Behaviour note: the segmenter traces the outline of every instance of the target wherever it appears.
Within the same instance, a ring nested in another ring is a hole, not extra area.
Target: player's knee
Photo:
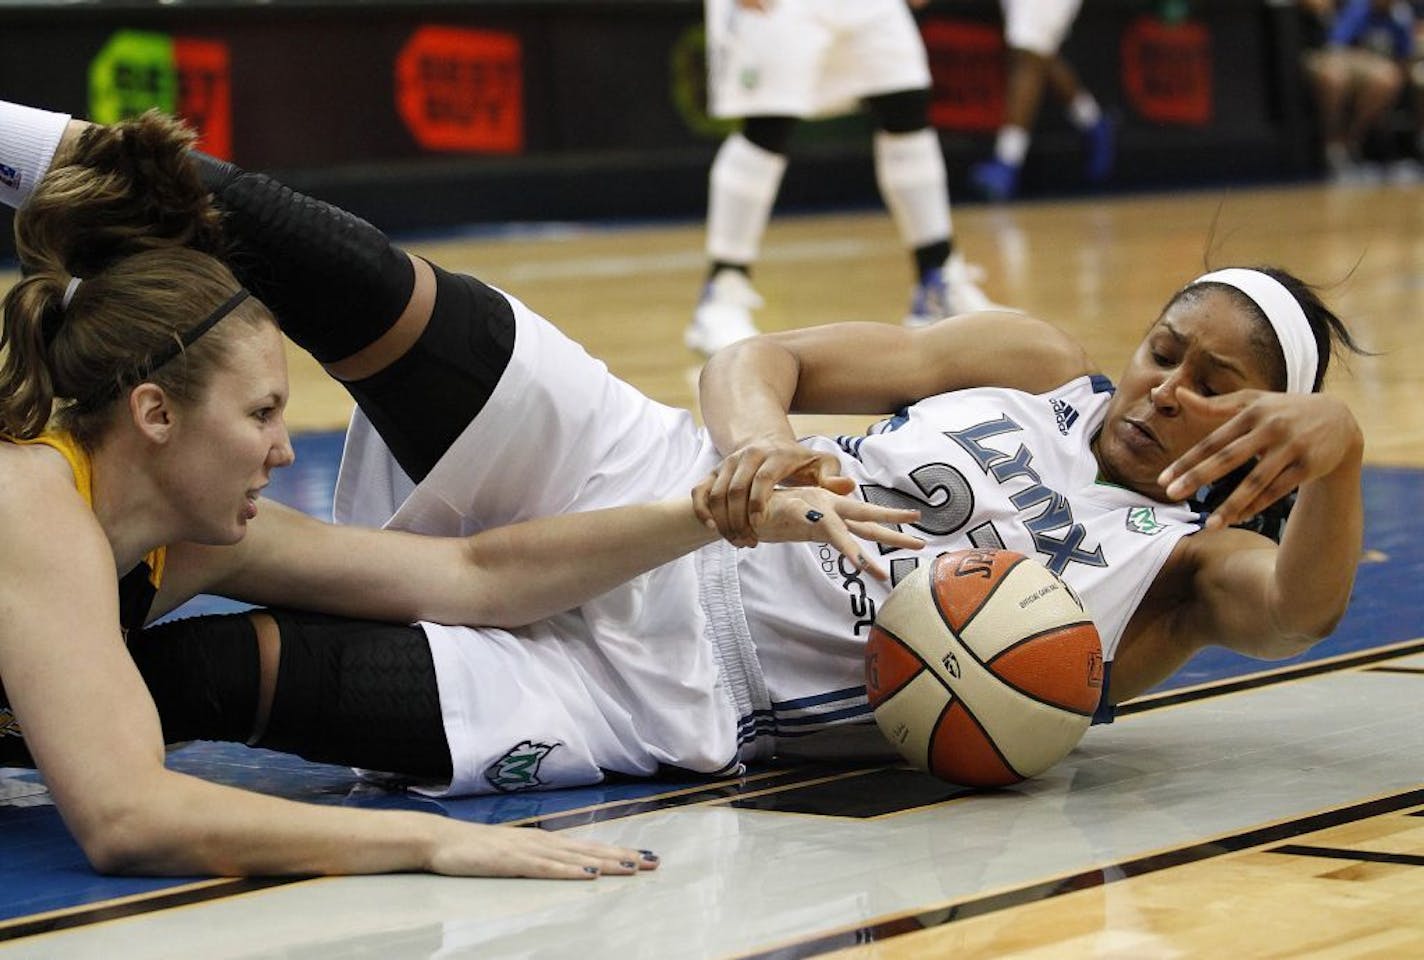
[[[792,134],[797,123],[797,118],[788,116],[755,116],[744,119],[741,133],[746,140],[767,151],[780,155],[785,155]]]
[[[260,678],[257,634],[247,613],[185,618],[148,628],[130,637],[128,649],[158,709],[166,743],[200,739],[244,742],[251,734],[256,713]]]
[[[928,124],[929,89],[915,89],[899,91],[867,98],[866,106],[877,129],[887,133],[896,134],[910,133],[926,128]]]

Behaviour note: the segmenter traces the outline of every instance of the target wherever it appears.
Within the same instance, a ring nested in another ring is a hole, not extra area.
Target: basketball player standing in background
[[[710,111],[715,117],[743,119],[742,129],[724,140],[711,167],[707,232],[708,278],[685,338],[687,346],[708,354],[757,332],[751,312],[764,303],[749,279],[787,164],[787,146],[798,120],[847,113],[864,106],[874,123],[873,148],[877,182],[904,244],[912,250],[916,281],[906,324],[926,324],[949,314],[990,308],[992,304],[976,285],[954,246],[945,166],[937,133],[928,122],[930,76],[924,44],[905,0],[706,0]],[[929,0],[908,0],[917,9]]]
[[[1096,99],[1081,83],[1074,70],[1058,53],[1079,11],[1082,0],[1001,0],[1010,61],[1007,84],[1004,122],[997,135],[994,159],[974,165],[970,173],[971,183],[989,200],[1009,200],[1017,191],[1020,172],[1026,158],[1045,83],[1066,107],[1070,121],[1081,132],[1086,153],[1085,174],[1090,183],[1100,183],[1110,175],[1115,158],[1115,122],[1103,113]]]

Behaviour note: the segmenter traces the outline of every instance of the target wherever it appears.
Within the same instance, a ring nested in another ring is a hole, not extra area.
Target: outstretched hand
[[[722,537],[737,546],[754,546],[758,539],[754,528],[760,521],[777,486],[821,487],[839,494],[849,494],[854,488],[853,482],[840,474],[840,462],[832,455],[811,450],[792,440],[778,438],[752,441],[727,456],[693,491],[693,507],[699,519],[715,526]]]
[[[1182,388],[1176,395],[1185,411],[1218,423],[1214,430],[1160,473],[1158,481],[1169,497],[1180,501],[1205,484],[1217,481],[1245,462],[1256,459],[1254,467],[1207,521],[1207,529],[1218,529],[1247,520],[1304,483],[1328,475],[1349,458],[1359,461],[1363,444],[1360,428],[1345,403],[1324,394],[1289,394],[1271,391],[1243,390],[1208,398]]]
[[[817,487],[783,487],[772,492],[766,507],[754,525],[754,535],[759,542],[805,541],[826,543],[850,560],[857,568],[883,581],[888,579],[888,573],[867,551],[860,540],[867,540],[898,548],[917,550],[924,546],[924,541],[916,536],[902,532],[895,525],[919,520],[919,511],[878,506]]]
[[[428,867],[431,872],[457,876],[528,877],[554,879],[593,879],[605,875],[631,875],[658,867],[658,857],[649,852],[578,839],[541,829],[476,824],[450,820],[444,822]]]

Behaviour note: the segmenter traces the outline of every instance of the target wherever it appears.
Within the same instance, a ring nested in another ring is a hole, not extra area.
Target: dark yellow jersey
[[[166,559],[166,547],[160,547],[145,556],[143,560],[119,579],[118,586],[120,625],[124,632],[141,629],[146,621],[163,576]],[[29,441],[0,436],[0,441],[24,444],[39,444],[51,447],[64,456],[74,474],[76,489],[92,508],[93,502],[92,481],[93,477],[92,464],[87,452],[68,433],[46,433]],[[19,725],[9,707],[9,702],[0,681],[0,766],[34,766],[33,762],[24,744]]]

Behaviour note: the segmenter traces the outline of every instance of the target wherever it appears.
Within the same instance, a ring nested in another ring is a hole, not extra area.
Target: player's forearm
[[[1297,637],[1306,645],[1331,633],[1343,615],[1350,597],[1363,540],[1363,514],[1361,486],[1362,439],[1333,472],[1303,485],[1285,528],[1275,565],[1275,621],[1285,635]]]
[[[717,531],[708,529],[695,517],[689,496],[663,501],[538,519],[477,534],[466,543],[468,589],[455,588],[450,597],[462,605],[453,621],[492,626],[519,626],[573,608],[663,564],[679,558],[717,539]],[[470,597],[479,597],[477,610],[465,605]]]
[[[798,361],[792,353],[770,340],[757,338],[729,346],[709,360],[702,373],[699,386],[702,417],[720,452],[727,454],[756,438],[796,439],[788,416],[800,374]]]
[[[166,771],[154,778],[149,790],[138,789],[75,832],[92,864],[103,873],[142,875],[301,875],[371,873],[428,869],[441,831],[450,827],[440,818],[408,812],[376,811],[311,805],[265,796]]]

